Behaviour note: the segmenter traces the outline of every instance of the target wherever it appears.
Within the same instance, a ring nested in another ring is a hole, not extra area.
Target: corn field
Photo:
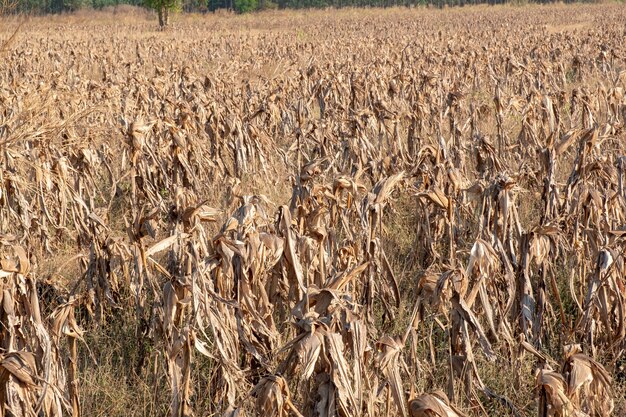
[[[626,7],[618,4],[594,5],[272,12],[249,16],[177,16],[170,30],[159,32],[153,15],[97,13],[33,18],[3,18],[0,28],[0,417],[114,416],[445,417],[476,416],[626,416]]]

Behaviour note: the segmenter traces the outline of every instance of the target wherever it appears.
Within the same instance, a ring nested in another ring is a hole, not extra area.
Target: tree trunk
[[[163,29],[168,26],[169,22],[169,9],[165,6],[160,6],[158,9],[158,13],[159,23],[160,29]]]
[[[158,12],[159,26],[162,30],[164,28],[165,24],[164,20],[164,16],[165,8],[162,6],[158,8]]]

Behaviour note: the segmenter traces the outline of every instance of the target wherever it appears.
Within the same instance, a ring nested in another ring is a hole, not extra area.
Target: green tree
[[[234,0],[234,9],[239,13],[246,13],[251,12],[257,9],[258,7],[258,0]]]
[[[159,20],[159,25],[161,29],[165,28],[169,23],[170,13],[180,10],[181,6],[181,0],[145,0],[145,5],[157,11]]]
[[[62,5],[63,12],[64,11],[75,11],[82,8],[86,7],[91,6],[91,1],[89,0],[63,0]]]

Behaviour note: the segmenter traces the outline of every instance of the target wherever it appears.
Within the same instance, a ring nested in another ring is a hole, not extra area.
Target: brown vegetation
[[[0,66],[0,252],[0,416],[122,415],[321,416],[624,416],[626,325],[624,242],[626,215],[625,167],[626,10],[618,5],[445,10],[347,10],[181,18],[165,33],[144,18],[95,14],[29,20],[5,50]],[[14,29],[2,27],[0,45],[12,36]]]

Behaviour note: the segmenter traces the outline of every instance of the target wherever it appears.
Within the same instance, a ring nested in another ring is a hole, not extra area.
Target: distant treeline
[[[128,5],[143,6],[144,0],[126,0],[122,1],[118,0],[19,0],[16,5],[14,11],[19,13],[23,12],[41,14],[75,11],[82,8],[89,8],[100,9],[105,7],[121,5],[124,4]]]
[[[200,12],[215,11],[221,9],[227,9],[242,13],[265,9],[309,8],[346,7],[382,7],[405,6],[424,6],[429,5],[434,7],[459,6],[478,4],[533,3],[550,3],[554,1],[500,0],[181,0],[180,7],[183,12]],[[144,0],[19,0],[15,11],[40,14],[73,11],[83,8],[91,8],[98,9],[125,4],[139,6],[144,5]],[[566,0],[566,4],[578,1]]]

